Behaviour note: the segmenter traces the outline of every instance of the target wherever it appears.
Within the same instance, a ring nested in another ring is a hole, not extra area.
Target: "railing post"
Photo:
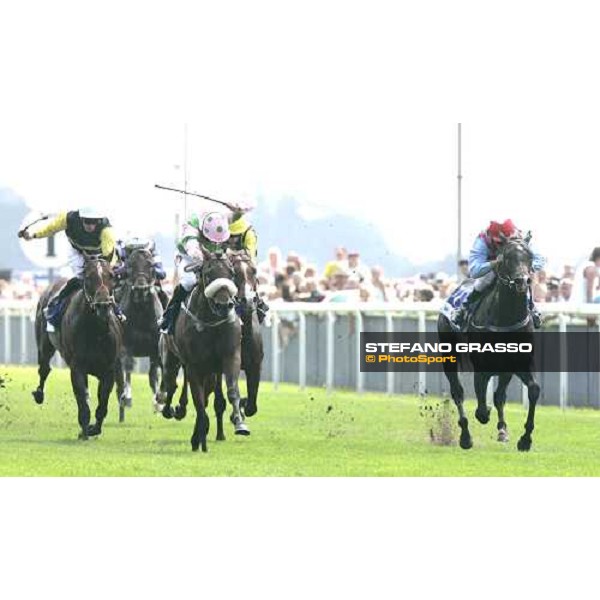
[[[301,391],[304,391],[306,387],[306,317],[303,311],[298,312],[299,318],[299,386]]]
[[[10,331],[10,314],[9,307],[5,305],[3,313],[4,341],[4,363],[9,365],[10,361],[11,346]]]
[[[394,393],[395,373],[393,370],[388,370],[386,373],[386,393],[391,396]],[[385,315],[386,329],[386,333],[393,333],[393,317],[390,312],[386,312]]]
[[[427,373],[422,364],[419,366],[418,383],[418,391],[419,395],[424,395],[427,389],[426,382]],[[421,339],[423,337],[426,331],[425,310],[419,310],[418,315],[418,328]]]
[[[271,322],[271,342],[272,364],[272,375],[273,389],[277,391],[280,378],[280,355],[279,332],[279,314],[277,311],[273,311]]]
[[[559,402],[561,409],[565,409],[568,405],[568,372],[566,371],[567,367],[567,354],[566,341],[564,338],[567,331],[567,320],[564,313],[560,313],[558,318],[559,328],[559,342],[560,346],[559,350],[560,354],[559,393]]]
[[[20,335],[21,339],[20,346],[20,363],[25,365],[27,358],[27,311],[25,307],[23,307],[20,312]]]
[[[334,378],[334,362],[335,358],[334,345],[334,338],[335,330],[334,330],[336,315],[332,310],[327,310],[327,326],[326,349],[326,388],[328,395],[333,390]]]
[[[364,390],[364,374],[361,369],[361,351],[360,334],[363,328],[363,319],[361,311],[357,309],[356,313],[356,325],[355,329],[356,341],[356,363],[357,369],[356,390],[360,395]]]

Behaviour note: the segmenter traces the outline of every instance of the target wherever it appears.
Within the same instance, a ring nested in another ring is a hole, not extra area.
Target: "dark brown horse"
[[[107,411],[109,397],[115,382],[116,365],[121,352],[123,335],[122,326],[114,312],[115,301],[113,297],[114,278],[109,264],[101,257],[91,256],[85,259],[82,288],[69,296],[59,329],[52,333],[46,332],[46,321],[43,311],[62,283],[57,281],[41,296],[36,313],[36,340],[38,349],[39,385],[33,393],[34,399],[41,404],[44,399],[44,385],[50,370],[50,360],[57,349],[70,368],[72,388],[78,405],[78,419],[81,430],[79,437],[83,439],[100,434]],[[98,403],[95,423],[90,425],[88,374],[98,378]]]
[[[125,276],[116,292],[118,302],[127,318],[124,329],[124,345],[120,364],[123,368],[117,370],[117,391],[120,409],[120,421],[124,420],[124,408],[132,406],[131,383],[131,373],[133,369],[134,357],[148,357],[150,362],[149,373],[149,383],[155,398],[159,388],[159,375],[160,361],[158,350],[159,328],[157,324],[163,309],[155,284],[154,260],[149,248],[136,248],[125,259]],[[160,406],[155,403],[155,409],[160,410]]]
[[[192,264],[186,269],[196,271],[199,275],[198,285],[192,290],[175,323],[174,335],[161,334],[159,343],[163,369],[160,398],[166,403],[162,415],[171,416],[171,401],[176,388],[176,378],[179,368],[183,365],[185,378],[183,391],[185,395],[185,384],[189,383],[196,411],[196,422],[191,440],[192,450],[196,451],[201,447],[205,453],[207,448],[208,417],[205,410],[208,393],[214,389],[215,376],[221,373],[225,376],[228,399],[232,406],[231,420],[237,435],[249,435],[250,431],[245,423],[240,405],[239,378],[241,366],[241,323],[234,309],[234,299],[238,290],[233,282],[234,274],[233,266],[225,253],[211,253],[203,248],[204,261],[202,265]],[[217,414],[217,440],[225,440],[222,421],[226,403],[219,403],[215,394],[215,410]]]
[[[506,241],[501,251],[495,280],[491,289],[475,309],[466,333],[455,332],[447,317],[441,313],[438,319],[439,342],[453,344],[459,341],[482,342],[482,335],[519,335],[519,341],[527,341],[533,344],[533,327],[529,304],[528,293],[532,268],[532,254],[524,239],[512,239]],[[498,375],[498,385],[494,395],[494,404],[498,413],[498,441],[508,441],[508,429],[504,416],[504,408],[506,400],[506,390],[513,374],[517,375],[528,389],[529,406],[524,433],[519,440],[517,446],[520,451],[528,451],[531,447],[536,405],[540,392],[540,387],[533,374],[533,356],[511,361],[510,355],[505,355],[500,358],[490,358],[480,353],[471,353],[469,357],[474,371],[474,386],[478,404],[475,414],[478,421],[483,424],[489,422],[490,412],[486,402],[486,393],[489,381],[493,375]],[[444,372],[450,384],[451,395],[458,409],[461,448],[468,449],[473,446],[463,405],[464,391],[458,376],[459,363],[444,362]],[[505,367],[509,364],[519,366],[511,370]]]

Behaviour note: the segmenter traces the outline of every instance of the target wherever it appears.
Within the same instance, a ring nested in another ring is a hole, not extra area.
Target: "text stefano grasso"
[[[515,342],[475,343],[459,342],[454,344],[448,343],[424,343],[392,342],[367,342],[364,347],[364,351],[370,353],[387,353],[391,354],[398,353],[446,353],[450,352],[467,353],[533,353],[533,344],[528,342],[517,343]]]

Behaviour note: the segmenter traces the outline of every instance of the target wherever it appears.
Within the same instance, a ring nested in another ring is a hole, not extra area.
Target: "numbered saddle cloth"
[[[452,326],[458,330],[461,328],[454,322],[454,318],[458,310],[467,302],[475,288],[475,279],[465,279],[448,298],[442,307],[440,312],[447,318]],[[468,319],[464,319],[464,323],[468,321]]]

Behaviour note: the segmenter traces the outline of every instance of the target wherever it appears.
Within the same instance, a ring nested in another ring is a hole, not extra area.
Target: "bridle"
[[[115,300],[104,280],[103,266],[108,265],[107,261],[99,255],[87,255],[86,260],[85,273],[83,281],[83,291],[86,302],[93,312],[96,312],[97,307],[102,306],[115,306]],[[88,273],[89,265],[94,265],[101,283],[99,287],[91,294],[86,287],[86,282]],[[106,292],[107,300],[98,300],[98,295],[103,292]]]
[[[131,263],[133,256],[137,254],[142,254],[150,263],[152,266],[152,253],[146,248],[136,248],[127,256],[126,263],[126,279],[130,286],[132,292],[141,292],[145,295],[147,292],[151,293],[157,293],[153,281],[152,272],[151,274],[149,283],[139,285],[134,283],[138,274],[133,272],[133,269]]]
[[[532,273],[531,263],[532,253],[523,240],[518,240],[510,241],[509,239],[503,247],[500,254],[503,259],[500,268],[495,272],[499,282],[510,289],[514,288],[517,292],[522,293],[526,292],[531,283],[531,271]],[[505,264],[504,257],[508,249],[512,247],[519,247],[525,252],[526,252],[530,260],[527,269],[527,275],[525,276],[514,277],[502,272],[502,266]]]

